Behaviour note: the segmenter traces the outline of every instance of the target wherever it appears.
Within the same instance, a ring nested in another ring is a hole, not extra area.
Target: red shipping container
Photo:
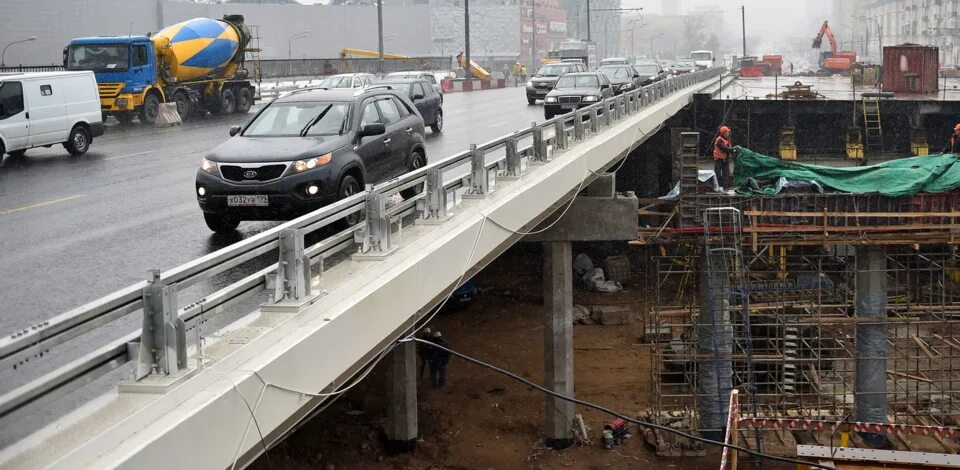
[[[907,93],[934,93],[938,91],[939,56],[939,47],[912,44],[904,44],[895,46],[887,46],[883,48],[883,83],[882,88],[884,92]]]

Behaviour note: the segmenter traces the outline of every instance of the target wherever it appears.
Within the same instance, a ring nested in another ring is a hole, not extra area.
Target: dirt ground
[[[667,469],[706,469],[719,467],[719,451],[711,449],[706,458],[658,459],[633,426],[634,436],[612,451],[602,449],[600,438],[604,422],[612,418],[579,405],[592,442],[557,452],[544,447],[544,394],[504,376],[454,357],[449,365],[447,386],[441,389],[430,388],[425,377],[420,384],[418,396],[420,437],[415,452],[390,456],[382,442],[382,428],[385,417],[383,370],[375,370],[366,380],[252,465],[252,469],[283,468],[365,469],[371,468],[423,469],[583,468],[637,468],[649,465]],[[522,244],[503,255],[475,278],[481,293],[462,309],[441,312],[429,326],[441,331],[453,349],[504,368],[543,384],[544,368],[541,256],[536,246]],[[650,348],[641,341],[645,314],[652,287],[637,271],[638,251],[631,254],[635,275],[623,292],[604,294],[575,290],[575,303],[585,305],[626,305],[635,313],[630,325],[576,325],[574,331],[576,396],[638,417],[650,406]]]

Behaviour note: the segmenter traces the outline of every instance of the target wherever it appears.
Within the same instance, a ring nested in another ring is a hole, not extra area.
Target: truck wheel
[[[222,101],[221,110],[222,114],[230,114],[234,112],[237,106],[236,97],[232,89],[224,89],[221,94],[221,103]]]
[[[203,214],[205,222],[209,229],[219,234],[229,233],[234,231],[239,225],[240,221],[239,217],[222,214],[213,214],[205,213]]]
[[[236,98],[236,107],[235,112],[239,114],[247,114],[251,108],[253,103],[253,95],[249,88],[243,87],[237,89]]]
[[[73,156],[80,156],[87,152],[90,146],[91,140],[90,132],[83,125],[76,125],[71,131],[67,141],[63,143],[64,148]]]
[[[116,114],[116,116],[121,125],[130,125],[133,121],[134,117],[133,113],[124,112]]]
[[[145,97],[139,113],[139,117],[142,124],[154,124],[159,115],[160,109],[160,100],[156,93],[150,93]]]
[[[185,91],[181,90],[175,93],[173,97],[177,107],[177,111],[182,121],[183,120],[187,120],[189,118],[192,111],[192,104],[189,97]]]

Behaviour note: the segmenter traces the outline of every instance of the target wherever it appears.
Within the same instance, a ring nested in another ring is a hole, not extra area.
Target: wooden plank
[[[925,342],[913,334],[910,334],[911,339],[915,341],[923,352],[930,358],[928,359],[935,360],[934,356],[927,346]]]
[[[823,211],[819,212],[803,211],[768,211],[746,210],[742,212],[746,216],[764,216],[787,217],[821,217],[826,214],[830,217],[878,218],[911,218],[934,217],[960,217],[960,212],[829,212]]]
[[[855,227],[835,226],[790,225],[771,227],[762,226],[756,227],[745,227],[742,229],[744,233],[773,233],[796,232],[815,232],[822,233],[826,239],[830,237],[829,232],[879,233],[896,232],[908,232],[921,229],[932,230],[950,230],[960,228],[960,225],[950,224],[903,224],[905,225],[887,226],[861,226]]]

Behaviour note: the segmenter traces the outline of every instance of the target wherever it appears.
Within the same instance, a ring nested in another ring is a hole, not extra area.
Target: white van
[[[93,138],[102,136],[104,129],[96,80],[92,71],[48,72],[0,74],[0,158],[5,153],[15,156],[22,156],[28,148],[61,144],[71,155],[82,155],[88,150]]]
[[[700,69],[705,69],[713,67],[715,63],[713,52],[708,50],[699,50],[690,52],[690,58],[694,60],[697,68]]]

